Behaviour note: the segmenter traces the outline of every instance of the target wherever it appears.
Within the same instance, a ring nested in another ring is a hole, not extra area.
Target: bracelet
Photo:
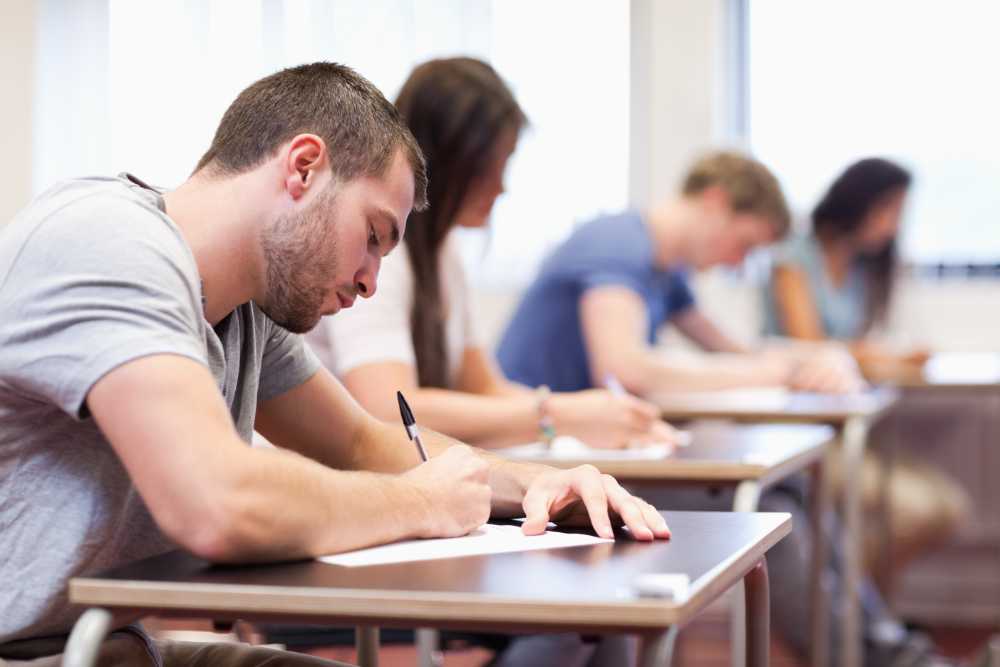
[[[551,446],[552,442],[556,436],[556,433],[553,420],[548,411],[548,401],[551,396],[551,389],[546,385],[541,385],[536,390],[536,402],[539,419],[540,440],[547,448]]]

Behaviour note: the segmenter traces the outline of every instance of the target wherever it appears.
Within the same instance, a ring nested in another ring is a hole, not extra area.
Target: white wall
[[[0,163],[0,225],[4,224],[28,201],[31,191],[32,158],[31,153],[33,92],[37,9],[35,0],[5,0],[0,12],[0,80],[4,88],[3,102],[0,106],[0,144],[5,151]]]
[[[641,208],[654,205],[675,192],[688,163],[708,148],[734,142],[733,128],[729,126],[732,72],[728,65],[732,43],[727,38],[732,0],[632,0],[631,125],[630,150],[630,198],[632,205]]]

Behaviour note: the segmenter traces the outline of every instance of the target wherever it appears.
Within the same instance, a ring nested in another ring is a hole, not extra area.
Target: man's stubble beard
[[[293,333],[304,334],[318,325],[330,275],[336,275],[338,255],[334,230],[336,222],[332,219],[336,197],[331,184],[312,205],[300,214],[282,216],[267,224],[261,233],[261,246],[266,266],[266,289],[265,302],[258,305],[265,314],[278,325]]]

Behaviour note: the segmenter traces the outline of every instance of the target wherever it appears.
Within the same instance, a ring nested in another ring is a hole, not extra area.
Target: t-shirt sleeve
[[[177,354],[207,365],[196,264],[178,232],[155,208],[114,196],[92,195],[50,214],[27,232],[5,275],[0,273],[0,310],[6,315],[0,323],[0,376],[24,393],[54,404],[74,418],[86,418],[85,398],[94,384],[112,369],[140,357],[157,354]]]
[[[454,242],[449,240],[442,254],[442,262],[446,284],[445,288],[449,303],[448,307],[456,309],[460,318],[461,326],[461,332],[460,351],[456,354],[460,360],[463,349],[481,347],[481,341],[473,307],[473,292],[461,257]]]
[[[334,373],[341,377],[355,368],[369,363],[388,362],[400,362],[416,366],[416,360],[411,338],[410,321],[413,293],[413,279],[405,247],[400,247],[384,259],[377,280],[376,293],[369,299],[358,299],[353,307],[323,318],[321,326],[325,327]]]
[[[580,279],[581,295],[589,290],[604,287],[623,287],[641,295],[645,294],[648,288],[642,276],[626,267],[596,267],[582,275]]]
[[[315,354],[300,336],[292,333],[272,322],[271,329],[262,357],[260,382],[257,397],[258,402],[262,402],[286,392],[302,384],[312,377],[322,365]]]
[[[695,305],[695,298],[687,277],[685,273],[679,271],[671,273],[666,294],[667,305],[666,303],[667,312],[673,316],[679,314]]]
[[[781,267],[805,269],[811,261],[809,250],[809,239],[803,235],[795,235],[772,247],[771,254],[772,264],[776,267]]]

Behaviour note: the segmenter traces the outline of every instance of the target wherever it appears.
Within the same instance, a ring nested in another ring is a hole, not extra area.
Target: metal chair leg
[[[96,664],[101,645],[109,632],[112,619],[111,615],[106,609],[92,608],[84,612],[76,622],[68,639],[62,660],[63,667],[92,667]]]

